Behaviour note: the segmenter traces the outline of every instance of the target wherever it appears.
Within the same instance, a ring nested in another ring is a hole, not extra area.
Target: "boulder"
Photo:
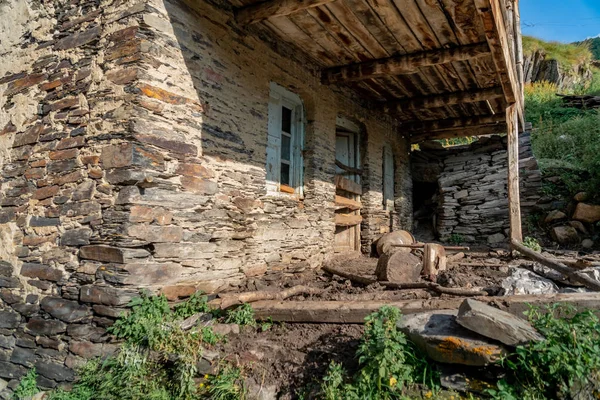
[[[553,224],[553,223],[565,220],[567,217],[567,215],[561,211],[557,210],[553,210],[548,213],[544,221],[547,225]]]
[[[589,239],[584,239],[581,244],[583,248],[589,249],[593,247],[594,245],[594,244],[593,240]]]
[[[381,281],[386,281],[400,283],[415,282],[419,281],[423,266],[420,258],[410,253],[399,251],[385,253],[380,257],[377,264],[376,273],[377,279]]]
[[[468,365],[473,366],[483,366],[494,363],[507,353],[505,347],[465,328],[456,322],[457,310],[441,310],[404,316],[398,324],[398,328],[406,334],[413,343],[427,354],[432,360],[443,363]]]
[[[570,244],[579,243],[580,239],[578,235],[577,230],[571,226],[559,226],[551,228],[551,236],[557,243],[562,244]]]
[[[481,335],[497,340],[507,345],[514,346],[527,343],[531,341],[539,341],[545,339],[528,322],[509,313],[490,306],[472,299],[466,299],[461,305],[459,309],[456,321],[462,326]]]
[[[588,234],[588,231],[582,222],[574,220],[568,222],[569,226],[570,226],[576,229],[578,232],[583,234],[586,235]]]
[[[588,195],[586,192],[579,192],[574,196],[574,200],[578,202],[582,202],[587,200],[589,196]]]
[[[584,203],[578,203],[576,207],[573,215],[573,219],[589,223],[595,223],[600,221],[600,205],[591,205]]]

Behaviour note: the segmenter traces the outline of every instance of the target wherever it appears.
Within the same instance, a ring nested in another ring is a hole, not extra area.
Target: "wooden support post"
[[[429,121],[422,121],[408,122],[401,125],[401,129],[405,132],[421,132],[425,133],[435,131],[474,126],[489,124],[497,124],[505,122],[505,116],[496,114],[497,115],[490,115],[471,117],[457,118]]]
[[[279,16],[283,16],[287,15],[310,8],[315,7],[332,2],[333,0],[270,0],[272,1],[261,2],[238,9],[235,14],[236,20],[240,24],[245,25],[254,24],[269,18]]]
[[[514,104],[509,106],[506,110],[507,135],[508,139],[508,193],[509,207],[510,235],[511,241],[522,242],[522,232],[520,206],[519,183],[519,170],[518,125],[518,119],[517,106]]]
[[[440,49],[363,62],[344,66],[340,66],[326,69],[322,72],[322,79],[323,83],[328,84],[363,80],[379,76],[408,74],[416,72],[421,67],[430,66],[449,63],[457,61],[463,61],[490,55],[490,50],[487,43],[477,43],[469,45],[446,49]]]
[[[457,104],[478,102],[498,98],[504,97],[502,87],[498,86],[490,88],[455,92],[438,95],[410,98],[383,103],[385,112],[401,112],[407,110],[419,110],[429,108],[434,108]]]

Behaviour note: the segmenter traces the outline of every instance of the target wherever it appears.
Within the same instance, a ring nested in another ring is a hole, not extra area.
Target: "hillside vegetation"
[[[588,43],[576,43],[568,44],[557,42],[547,42],[537,38],[529,36],[523,36],[523,50],[524,54],[531,54],[537,51],[543,51],[546,55],[546,59],[556,60],[561,66],[567,70],[573,70],[575,65],[590,64],[593,58],[590,48]]]
[[[566,190],[568,196],[584,189],[600,201],[600,112],[596,110],[586,110],[564,107],[560,98],[556,95],[559,91],[556,85],[548,82],[535,82],[525,86],[525,105],[526,119],[532,123],[535,129],[532,138],[533,150],[545,175],[557,175],[562,178],[561,188]],[[588,43],[572,44],[549,43],[533,38],[524,38],[524,46],[530,51],[538,47],[543,48],[548,57],[554,57],[565,68],[584,60],[592,61],[593,56]],[[600,70],[592,67],[592,79],[584,85],[573,89],[573,94],[591,94],[600,95]],[[550,192],[557,191],[550,188]]]

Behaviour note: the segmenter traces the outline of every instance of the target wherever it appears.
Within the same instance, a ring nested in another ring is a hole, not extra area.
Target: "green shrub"
[[[35,368],[33,368],[21,379],[18,385],[15,389],[13,394],[13,398],[17,400],[21,400],[32,396],[36,394],[40,391],[36,384],[37,374]]]
[[[454,234],[451,235],[448,240],[451,244],[459,245],[463,243],[464,241],[463,235],[454,233]]]
[[[256,326],[256,322],[253,309],[251,305],[247,303],[245,303],[233,309],[228,310],[225,320],[226,323],[232,323],[237,324],[243,326]]]
[[[523,243],[524,246],[529,248],[534,251],[538,252],[542,252],[542,248],[537,239],[536,239],[532,237],[525,237]]]
[[[327,374],[323,379],[322,392],[323,398],[327,400],[342,399],[383,399],[402,398],[404,389],[411,384],[419,383],[426,385],[433,389],[439,387],[439,375],[437,371],[431,368],[430,364],[396,326],[400,318],[400,312],[397,308],[385,306],[365,319],[365,330],[357,354],[359,365],[359,369],[352,377],[348,377],[342,366],[334,362],[331,363]]]
[[[501,361],[501,365],[508,370],[507,377],[499,381],[497,388],[489,393],[496,399],[508,400],[513,399],[546,399],[569,398],[576,389],[590,385],[594,386],[597,394],[600,365],[600,321],[592,311],[576,313],[572,307],[556,304],[543,310],[531,308],[528,314],[531,322],[538,331],[545,336],[545,340],[517,347],[514,353]]]

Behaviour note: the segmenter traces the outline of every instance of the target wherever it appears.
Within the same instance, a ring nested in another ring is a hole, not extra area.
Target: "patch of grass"
[[[228,310],[225,319],[225,323],[232,323],[237,324],[241,326],[256,326],[256,322],[253,310],[251,304],[245,303],[233,309]]]
[[[517,347],[514,353],[501,361],[501,365],[507,370],[507,377],[499,381],[496,389],[488,391],[494,399],[510,400],[515,399],[540,399],[573,398],[575,393],[582,388],[587,388],[596,394],[590,398],[597,398],[599,386],[600,358],[600,320],[591,310],[577,313],[571,306],[556,304],[543,309],[531,308],[528,313],[531,324],[547,339]]]
[[[21,400],[32,396],[36,394],[40,391],[36,384],[37,374],[35,368],[33,368],[21,379],[18,385],[15,389],[13,393],[13,399],[17,400]]]
[[[322,398],[326,400],[349,399],[384,399],[403,398],[405,389],[411,385],[418,383],[437,390],[439,386],[439,374],[419,351],[408,341],[403,333],[398,330],[397,323],[400,318],[400,312],[397,308],[385,306],[365,319],[365,331],[356,354],[359,362],[359,370],[350,377],[341,365],[332,361],[322,384]]]
[[[458,245],[462,244],[464,242],[464,238],[461,234],[457,234],[455,233],[451,235],[448,240],[450,244]]]
[[[542,252],[542,248],[537,239],[528,236],[524,238],[523,244],[524,246],[529,248],[534,251],[538,252]]]
[[[246,395],[246,391],[242,377],[242,371],[238,368],[226,365],[217,376],[207,378],[207,384],[203,387],[205,397],[214,400],[238,400],[245,399]]]

